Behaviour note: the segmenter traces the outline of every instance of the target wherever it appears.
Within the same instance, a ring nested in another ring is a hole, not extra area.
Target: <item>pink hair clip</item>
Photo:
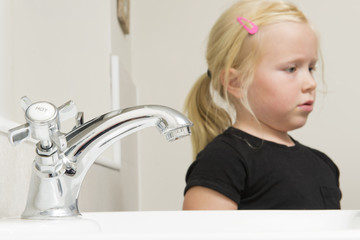
[[[237,20],[247,31],[248,33],[252,35],[256,33],[257,33],[258,29],[258,26],[251,21],[243,17],[238,17]],[[249,23],[252,27],[253,28],[249,28],[244,22],[245,22]]]

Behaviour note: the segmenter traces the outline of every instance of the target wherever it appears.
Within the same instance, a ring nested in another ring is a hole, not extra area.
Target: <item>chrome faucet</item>
[[[33,103],[26,97],[22,97],[21,102],[27,123],[9,130],[8,136],[11,143],[16,145],[29,137],[39,141],[36,146],[36,155],[33,163],[32,174],[26,207],[21,218],[34,219],[51,219],[65,217],[72,217],[81,215],[78,209],[78,197],[81,185],[88,170],[101,153],[119,139],[145,128],[155,126],[165,136],[168,141],[173,141],[191,134],[190,129],[192,124],[184,115],[170,108],[156,105],[139,106],[113,111],[83,123],[83,114],[77,112],[75,105],[71,100],[58,108],[49,102],[39,102]],[[77,120],[75,127],[67,134],[60,132],[60,122],[73,117]]]

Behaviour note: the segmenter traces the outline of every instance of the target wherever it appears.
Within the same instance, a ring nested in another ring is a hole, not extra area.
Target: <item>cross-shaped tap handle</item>
[[[76,106],[71,100],[62,105],[58,108],[51,103],[43,101],[33,103],[26,96],[21,98],[21,106],[25,113],[26,123],[15,128],[9,130],[9,134],[8,134],[10,142],[14,144],[19,143],[30,137],[40,141],[41,148],[47,149],[52,147],[53,143],[62,151],[66,148],[67,145],[65,135],[59,131],[60,127],[60,123],[70,118],[75,117],[78,113]]]

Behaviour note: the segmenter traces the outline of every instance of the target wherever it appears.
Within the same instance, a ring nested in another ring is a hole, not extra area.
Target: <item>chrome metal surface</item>
[[[30,185],[27,204],[21,217],[32,219],[49,219],[67,217],[72,217],[80,215],[77,202],[81,184],[87,172],[98,156],[115,142],[124,137],[145,128],[154,126],[165,136],[168,141],[173,141],[189,135],[192,124],[184,115],[177,111],[164,106],[155,105],[137,106],[110,112],[82,124],[82,114],[78,114],[72,102],[68,102],[59,108],[47,119],[43,115],[32,117],[27,115],[28,109],[34,105],[27,105],[25,112],[27,123],[16,128],[9,130],[9,138],[11,143],[17,143],[29,137],[39,140],[36,150],[36,155],[33,165],[33,172]],[[61,120],[76,116],[76,126],[71,132],[64,134],[59,131]],[[22,102],[30,103],[26,97]]]

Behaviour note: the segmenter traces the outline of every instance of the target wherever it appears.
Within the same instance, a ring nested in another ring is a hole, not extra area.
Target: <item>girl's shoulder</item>
[[[230,136],[226,133],[228,131],[226,130],[225,132],[215,137],[211,142],[207,144],[203,150],[199,152],[198,157],[202,157],[206,156],[206,158],[211,157],[211,158],[224,157],[224,155],[236,155],[237,151],[236,150],[236,146]]]
[[[227,128],[225,131],[214,138],[200,153],[205,154],[214,154],[224,152],[224,151],[228,153],[239,154],[239,150],[241,150],[244,146],[244,148],[248,148],[249,144],[254,143],[255,138],[250,135],[246,134],[246,133],[232,127]]]
[[[308,151],[312,153],[319,158],[325,162],[339,177],[339,170],[337,166],[334,162],[328,155],[321,151],[311,147],[306,146],[300,143],[297,143],[300,147],[307,150]]]

